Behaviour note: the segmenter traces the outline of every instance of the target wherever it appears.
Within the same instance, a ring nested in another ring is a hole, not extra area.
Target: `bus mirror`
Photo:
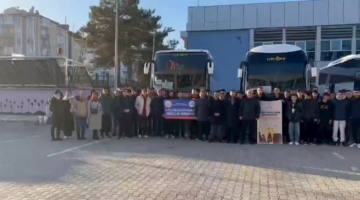
[[[150,64],[151,63],[147,62],[144,64],[144,68],[143,71],[144,69],[144,74],[149,74]]]
[[[316,67],[312,67],[311,70],[311,77],[317,77],[317,68]]]
[[[207,70],[209,75],[212,75],[214,71],[214,63],[210,61],[207,63]]]
[[[239,68],[237,74],[238,74],[238,78],[242,78],[242,69]]]

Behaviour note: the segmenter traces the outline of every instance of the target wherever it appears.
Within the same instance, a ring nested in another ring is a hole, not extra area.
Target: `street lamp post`
[[[152,52],[152,59],[154,59],[155,49],[156,34],[156,31],[154,31],[153,34],[153,39]]]
[[[115,55],[114,54],[115,74],[115,80],[114,89],[115,91],[118,86],[118,82],[121,81],[121,77],[121,73],[119,73],[120,69],[119,63],[118,52],[118,29],[119,11],[119,4],[118,0],[115,0],[116,17],[115,22],[115,45],[114,49]],[[118,76],[119,78],[120,80],[118,80]]]

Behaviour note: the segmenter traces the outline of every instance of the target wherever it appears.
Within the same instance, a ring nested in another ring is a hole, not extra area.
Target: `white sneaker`
[[[142,136],[140,135],[138,135],[138,138],[142,138]]]
[[[175,138],[172,134],[171,137],[172,139],[176,139]]]
[[[353,144],[349,145],[349,147],[357,147],[359,145],[355,143],[351,143]]]
[[[142,136],[145,138],[148,138],[148,136],[146,135]]]
[[[68,137],[69,136],[64,136],[64,139],[67,139]]]
[[[290,141],[289,145],[293,145],[295,143],[291,142]]]
[[[360,148],[360,144],[357,144],[357,148]]]
[[[165,138],[168,139],[169,137],[169,135],[165,135]]]
[[[297,142],[295,142],[295,145],[298,146],[300,144]]]

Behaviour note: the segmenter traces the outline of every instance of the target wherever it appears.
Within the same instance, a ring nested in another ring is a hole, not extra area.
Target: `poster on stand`
[[[257,140],[258,144],[283,144],[283,137],[282,132],[283,134],[282,125],[282,101],[278,100],[279,101],[260,101],[261,110],[260,117],[257,122]]]

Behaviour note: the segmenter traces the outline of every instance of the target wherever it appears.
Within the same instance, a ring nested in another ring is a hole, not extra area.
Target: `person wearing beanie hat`
[[[349,117],[349,111],[350,104],[345,95],[346,94],[346,90],[339,90],[335,100],[333,101],[334,109],[333,133],[332,138],[333,136],[333,141],[336,145],[340,145],[345,146],[346,137],[345,130],[346,126],[346,122]],[[338,136],[338,135],[338,131],[340,131],[340,140]]]
[[[62,98],[62,94],[60,90],[56,90],[54,93],[54,97],[50,99],[49,100],[49,109],[51,112],[52,123],[51,128],[51,137],[52,141],[60,141],[63,139],[61,138],[60,137],[60,132],[62,129],[64,117],[63,106]],[[55,133],[56,130],[56,135]]]

